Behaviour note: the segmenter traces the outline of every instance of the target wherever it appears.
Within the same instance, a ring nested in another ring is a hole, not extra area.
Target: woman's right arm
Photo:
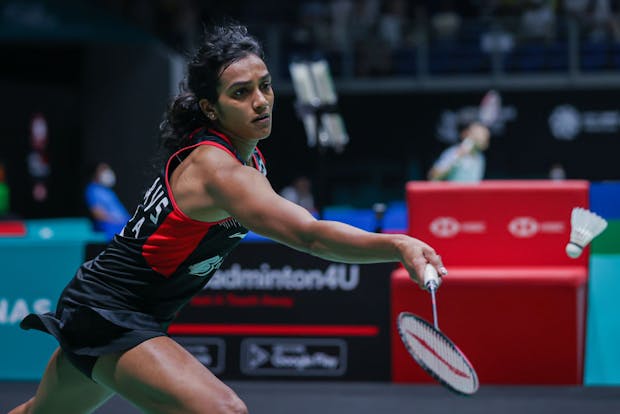
[[[424,242],[402,234],[380,234],[365,231],[343,223],[316,219],[305,209],[283,198],[275,192],[265,177],[253,168],[243,166],[231,157],[221,151],[210,151],[204,160],[204,190],[217,208],[225,211],[250,230],[296,249],[328,260],[352,263],[370,263],[400,261],[409,272],[414,280],[419,283],[427,262],[433,264],[441,275],[446,273],[441,259],[432,248]]]

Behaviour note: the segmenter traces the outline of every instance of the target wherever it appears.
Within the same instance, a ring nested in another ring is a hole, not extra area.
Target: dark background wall
[[[85,167],[98,161],[107,161],[117,174],[117,191],[123,202],[131,209],[142,197],[142,192],[154,170],[152,159],[158,143],[158,127],[165,109],[170,93],[171,60],[165,49],[156,46],[146,47],[142,45],[102,45],[86,48],[83,59],[83,74],[82,93],[86,102],[83,107],[82,128],[82,139],[83,143],[82,162]]]
[[[595,181],[620,179],[615,157],[620,149],[620,110],[617,104],[620,78],[612,73],[601,74],[612,78],[609,88],[597,73],[572,78],[565,70],[549,78],[552,84],[517,82],[506,72],[496,83],[489,72],[477,78],[477,86],[466,86],[467,77],[454,74],[449,80],[459,80],[460,88],[451,90],[436,77],[425,83],[411,73],[405,78],[345,78],[346,88],[336,75],[340,109],[351,139],[342,153],[308,147],[303,127],[294,110],[295,98],[286,71],[286,50],[277,47],[278,41],[271,38],[270,24],[261,24],[257,33],[266,47],[275,77],[276,102],[272,136],[260,145],[268,161],[269,178],[277,191],[301,174],[314,178],[315,190],[327,204],[349,204],[366,207],[377,201],[402,200],[405,181],[423,180],[434,159],[452,142],[439,132],[453,125],[444,122],[476,108],[487,89],[495,86],[502,95],[504,105],[500,122],[492,127],[493,137],[487,156],[486,178],[546,178],[553,163],[562,163],[568,177]],[[56,10],[50,1],[31,1],[4,6],[3,23],[0,27],[0,52],[4,58],[0,70],[0,85],[3,95],[0,129],[0,162],[6,164],[13,212],[22,217],[50,217],[84,215],[83,190],[95,161],[109,162],[118,175],[117,193],[130,210],[139,199],[152,171],[151,164],[158,138],[158,126],[174,87],[182,74],[178,64],[186,52],[172,49],[152,35],[88,9],[80,19],[76,11],[87,3],[71,1]],[[43,113],[48,121],[50,175],[48,179],[49,198],[43,203],[32,200],[32,181],[27,171],[30,120],[35,113]],[[39,26],[28,26],[30,13],[37,17],[42,9],[44,18]],[[549,122],[568,135],[554,135]],[[229,7],[239,13],[242,8],[238,1]]]

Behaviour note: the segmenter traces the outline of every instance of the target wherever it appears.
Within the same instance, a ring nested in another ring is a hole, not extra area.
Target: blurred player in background
[[[163,160],[160,173],[148,187],[144,199],[120,234],[94,259],[83,264],[61,295],[55,312],[28,315],[21,323],[22,328],[40,330],[54,335],[61,345],[52,356],[34,398],[14,409],[10,414],[65,413],[90,413],[117,392],[146,413],[244,414],[248,411],[242,400],[189,352],[166,334],[179,309],[201,290],[217,270],[226,256],[250,230],[301,251],[329,260],[350,263],[401,262],[419,286],[426,264],[430,262],[443,276],[447,272],[435,251],[423,242],[403,234],[380,234],[367,232],[339,222],[317,220],[304,208],[278,195],[267,181],[265,163],[256,145],[271,134],[274,99],[270,76],[260,45],[242,26],[226,25],[207,32],[203,45],[188,63],[186,80],[181,92],[171,103],[161,127]]]
[[[461,126],[459,136],[460,142],[444,150],[433,165],[428,174],[428,179],[434,181],[477,182],[481,181],[484,177],[486,163],[484,152],[489,147],[490,135],[489,128],[478,122],[474,122]]]

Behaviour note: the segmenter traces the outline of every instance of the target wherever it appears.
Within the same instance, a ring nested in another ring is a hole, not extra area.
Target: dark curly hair
[[[188,144],[187,140],[190,133],[200,127],[209,125],[210,121],[201,110],[199,103],[200,99],[205,99],[214,104],[218,98],[217,87],[220,75],[231,64],[251,54],[264,59],[264,54],[261,46],[257,39],[250,35],[246,27],[235,23],[229,23],[224,25],[217,25],[205,29],[204,40],[202,45],[188,61],[186,78],[180,83],[180,93],[172,100],[167,109],[160,127],[161,146],[162,158],[167,158],[177,150]]]

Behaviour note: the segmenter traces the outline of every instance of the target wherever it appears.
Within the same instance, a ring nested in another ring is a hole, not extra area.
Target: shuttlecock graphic
[[[569,257],[576,258],[580,256],[584,248],[589,244],[592,239],[600,234],[607,226],[607,221],[598,215],[586,209],[580,207],[576,207],[572,209],[571,218],[571,227],[570,240],[566,247],[566,252]]]

